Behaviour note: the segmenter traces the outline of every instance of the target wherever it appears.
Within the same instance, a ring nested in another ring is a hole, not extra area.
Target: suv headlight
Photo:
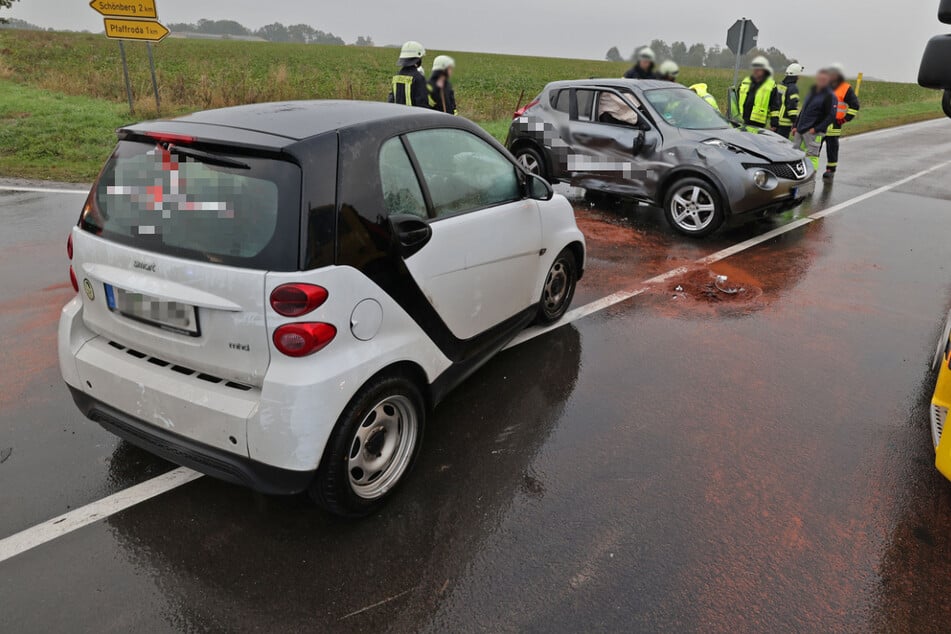
[[[778,180],[772,172],[764,169],[757,169],[753,172],[752,177],[753,183],[759,188],[766,191],[770,191],[776,188],[778,184]]]

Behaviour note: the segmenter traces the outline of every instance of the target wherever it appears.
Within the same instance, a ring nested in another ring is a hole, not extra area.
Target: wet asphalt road
[[[934,378],[928,368],[951,297],[951,167],[931,173],[705,268],[694,260],[823,208],[829,208],[951,158],[951,122],[943,121],[846,140],[842,170],[833,187],[820,185],[810,207],[694,242],[673,235],[655,210],[578,202],[578,222],[588,237],[591,258],[575,305],[595,300],[679,266],[688,270],[632,299],[506,351],[455,392],[431,418],[421,460],[406,484],[380,514],[355,524],[333,520],[300,499],[269,498],[204,478],[0,563],[0,629],[7,631],[268,631],[381,630],[946,631],[951,612],[951,485],[934,470],[927,409]],[[60,379],[55,357],[55,322],[71,291],[66,280],[65,235],[78,214],[81,195],[0,192],[0,342],[0,539],[173,468],[117,440],[77,414]],[[737,295],[727,296],[711,288],[713,274],[727,274]]]

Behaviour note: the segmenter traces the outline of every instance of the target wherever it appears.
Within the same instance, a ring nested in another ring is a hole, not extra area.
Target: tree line
[[[12,7],[13,2],[18,0],[0,0],[0,9],[8,9]],[[11,19],[0,16],[0,24],[7,24],[11,22]]]
[[[708,47],[701,43],[689,45],[682,41],[676,41],[669,44],[662,39],[654,39],[648,46],[656,53],[658,63],[669,58],[682,66],[691,67],[734,68],[735,55],[727,48],[716,45]],[[775,47],[764,49],[755,48],[743,57],[740,64],[744,67],[749,66],[753,58],[760,55],[766,56],[778,74],[796,60]],[[625,61],[618,48],[615,46],[607,51],[606,60],[616,62]],[[633,62],[637,54],[645,45],[635,48],[628,59]]]
[[[347,44],[342,38],[331,33],[322,31],[306,24],[285,25],[278,22],[272,23],[253,30],[234,20],[217,20],[201,19],[194,23],[171,23],[167,25],[172,32],[216,35],[225,37],[232,36],[255,36],[271,42],[289,42],[311,44],[331,44],[342,45]],[[358,46],[375,46],[370,36],[359,36],[354,44]]]

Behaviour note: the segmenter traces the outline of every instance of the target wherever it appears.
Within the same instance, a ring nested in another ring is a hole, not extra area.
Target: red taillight
[[[191,136],[171,133],[153,132],[149,132],[145,135],[161,143],[184,143],[186,144],[193,143],[195,139]]]
[[[324,287],[308,284],[293,283],[281,285],[273,290],[270,296],[270,304],[273,310],[282,316],[291,317],[297,317],[307,314],[322,305],[328,299],[328,292]]]
[[[68,259],[71,260],[73,259],[73,238],[71,232],[68,237],[67,244],[67,251]]]
[[[78,281],[72,266],[69,266],[69,273],[70,281],[75,292],[79,292],[79,286]]]
[[[335,337],[337,330],[333,325],[322,323],[297,323],[283,325],[275,330],[273,340],[275,347],[283,354],[292,357],[304,357],[315,353],[329,344]]]
[[[522,116],[529,110],[535,106],[539,104],[539,99],[536,99],[515,111],[513,118],[517,118]]]

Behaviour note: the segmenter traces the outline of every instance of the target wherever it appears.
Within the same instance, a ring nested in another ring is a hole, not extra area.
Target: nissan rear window
[[[179,257],[240,267],[267,270],[296,270],[298,266],[301,204],[301,171],[297,165],[280,160],[187,147],[168,146],[122,140],[106,166],[80,219],[80,227],[107,239],[148,251]]]

